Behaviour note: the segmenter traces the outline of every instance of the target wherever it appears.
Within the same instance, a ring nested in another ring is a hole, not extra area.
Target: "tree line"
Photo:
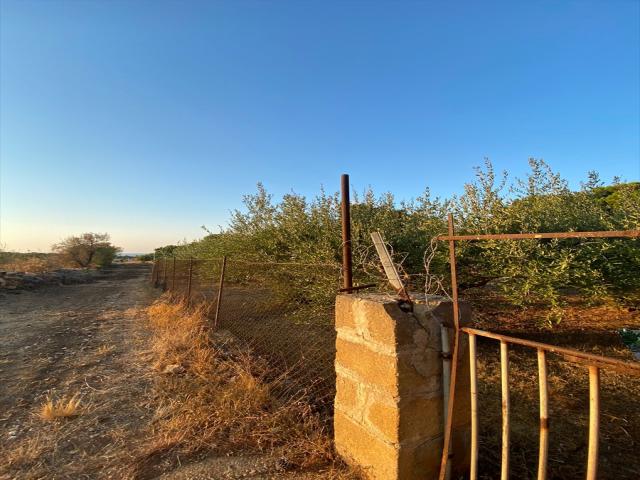
[[[507,172],[497,173],[489,160],[476,169],[474,181],[465,184],[463,194],[449,198],[434,197],[427,188],[418,198],[398,202],[391,193],[377,195],[370,189],[354,197],[352,207],[352,239],[356,280],[367,281],[379,275],[371,247],[370,232],[377,230],[383,232],[407,278],[417,288],[443,286],[448,282],[447,247],[441,242],[431,242],[434,237],[447,232],[447,213],[453,213],[457,233],[464,234],[622,230],[640,229],[640,182],[623,182],[616,177],[610,186],[603,183],[596,172],[590,172],[577,191],[569,188],[568,182],[541,159],[529,159],[529,172],[522,178],[510,178]],[[457,254],[461,289],[494,282],[506,297],[515,304],[523,306],[541,302],[551,306],[552,313],[561,307],[567,292],[574,292],[591,301],[610,299],[625,302],[638,300],[640,289],[640,242],[636,239],[553,239],[509,241],[460,242]],[[279,202],[258,183],[257,192],[243,197],[244,209],[233,211],[229,226],[218,234],[210,232],[201,240],[180,245],[169,245],[156,250],[156,256],[215,258],[223,256],[267,262],[301,262],[339,265],[341,260],[340,193],[329,194],[323,190],[311,199],[294,193],[284,195]]]

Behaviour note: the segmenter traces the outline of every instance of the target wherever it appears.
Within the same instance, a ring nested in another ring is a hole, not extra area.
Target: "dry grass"
[[[50,421],[65,418],[74,417],[80,414],[80,399],[77,394],[69,398],[55,399],[50,396],[48,396],[41,406],[38,414],[40,418]]]
[[[48,255],[45,257],[35,256],[13,258],[7,262],[0,265],[0,269],[8,271],[19,272],[23,272],[37,274],[43,273],[64,267],[65,266],[59,257],[52,255]]]
[[[96,352],[98,355],[105,356],[111,353],[116,349],[115,345],[103,344],[97,350],[96,348]]]
[[[151,348],[154,369],[159,372],[176,371],[181,373],[159,375],[157,381],[157,405],[153,428],[154,434],[137,465],[138,473],[147,470],[161,458],[166,462],[200,454],[227,455],[245,453],[258,453],[275,455],[286,469],[323,471],[323,478],[354,478],[339,462],[333,451],[331,440],[321,419],[302,401],[283,403],[275,399],[271,393],[274,383],[267,380],[267,366],[257,359],[251,357],[228,341],[213,340],[210,334],[204,308],[186,310],[182,305],[159,301],[147,309],[148,321],[153,333]]]

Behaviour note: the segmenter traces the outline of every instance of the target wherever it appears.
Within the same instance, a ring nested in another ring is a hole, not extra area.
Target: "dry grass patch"
[[[96,348],[96,352],[98,355],[105,356],[111,353],[116,349],[115,345],[111,345],[106,344],[102,345],[97,349]]]
[[[55,399],[49,395],[41,406],[38,414],[40,418],[50,421],[57,420],[57,419],[74,417],[80,414],[80,399],[78,395],[75,395],[69,398]]]
[[[347,478],[348,474],[335,456],[325,424],[304,401],[281,402],[272,395],[273,381],[267,381],[268,366],[228,342],[213,340],[209,330],[204,307],[188,310],[181,305],[160,300],[147,309],[148,321],[152,331],[151,349],[154,369],[159,372],[176,371],[181,373],[158,374],[157,379],[156,412],[148,447],[137,463],[137,472],[147,471],[160,461],[177,463],[179,458],[208,454],[226,455],[252,453],[276,455],[284,469],[321,471],[326,472],[326,478]],[[179,370],[167,367],[181,366]]]

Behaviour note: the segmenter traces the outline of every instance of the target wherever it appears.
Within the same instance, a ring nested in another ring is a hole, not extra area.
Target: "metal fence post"
[[[189,257],[189,266],[188,281],[187,288],[186,303],[188,307],[190,305],[190,301],[192,284],[193,262],[193,257]]]
[[[152,266],[152,269],[150,282],[155,288],[157,281],[157,261],[154,259]]]
[[[222,257],[222,268],[220,272],[220,287],[218,287],[218,300],[216,304],[216,315],[213,320],[213,328],[218,328],[218,318],[220,314],[220,304],[222,301],[222,290],[224,287],[224,274],[227,268],[227,259],[226,255]]]
[[[341,177],[341,212],[342,234],[342,258],[343,280],[343,288],[350,294],[353,286],[352,277],[352,262],[351,239],[350,205],[349,182],[349,175],[344,173]]]
[[[220,280],[217,299],[216,310],[214,320],[214,329],[217,328],[218,324],[219,315],[221,302],[224,283],[225,272],[226,270],[227,256],[222,256],[222,262]]]
[[[167,260],[165,257],[163,264],[163,278],[162,287],[163,291],[166,291],[167,283]]]
[[[175,287],[175,283],[176,265],[176,258],[177,257],[173,256],[173,263],[172,274],[171,291],[173,294]]]

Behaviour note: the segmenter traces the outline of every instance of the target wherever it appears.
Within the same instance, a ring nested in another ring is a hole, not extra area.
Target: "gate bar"
[[[589,368],[589,401],[590,405],[589,412],[589,433],[588,454],[587,471],[586,480],[596,480],[597,476],[598,456],[599,428],[599,388],[600,384],[599,367],[592,365]]]
[[[509,368],[508,345],[507,341],[501,340],[500,345],[501,382],[502,412],[502,441],[501,474],[501,480],[508,480],[509,476],[509,457],[510,435],[510,407],[509,384]]]
[[[606,367],[618,370],[622,370],[635,375],[640,375],[640,363],[630,362],[588,353],[573,349],[513,337],[505,335],[467,327],[461,329],[464,333],[473,334],[484,337],[543,350],[565,356],[565,360],[575,363],[583,363],[589,365],[595,365],[601,367]]]
[[[439,476],[439,480],[445,480],[447,468],[447,464],[449,460],[455,397],[455,392],[459,351],[459,339],[460,335],[459,316],[457,281],[455,247],[455,241],[449,240],[449,258],[451,275],[452,293],[452,300],[454,327],[454,341],[449,393],[448,402],[448,413],[444,430],[444,441]],[[449,236],[453,237],[455,233],[453,220],[453,216],[450,212],[448,215],[448,228]]]
[[[548,391],[547,368],[546,354],[545,350],[539,348],[537,351],[539,378],[540,428],[539,450],[538,473],[537,480],[546,480],[549,435],[548,422]]]
[[[477,480],[478,448],[478,432],[477,381],[476,339],[474,334],[468,334],[469,346],[470,374],[471,417],[471,448],[470,471],[470,480]]]
[[[437,240],[448,241],[473,241],[482,240],[537,239],[586,238],[640,238],[640,230],[626,230],[624,231],[610,231],[566,232],[544,233],[526,233],[504,234],[457,235],[439,235]]]

